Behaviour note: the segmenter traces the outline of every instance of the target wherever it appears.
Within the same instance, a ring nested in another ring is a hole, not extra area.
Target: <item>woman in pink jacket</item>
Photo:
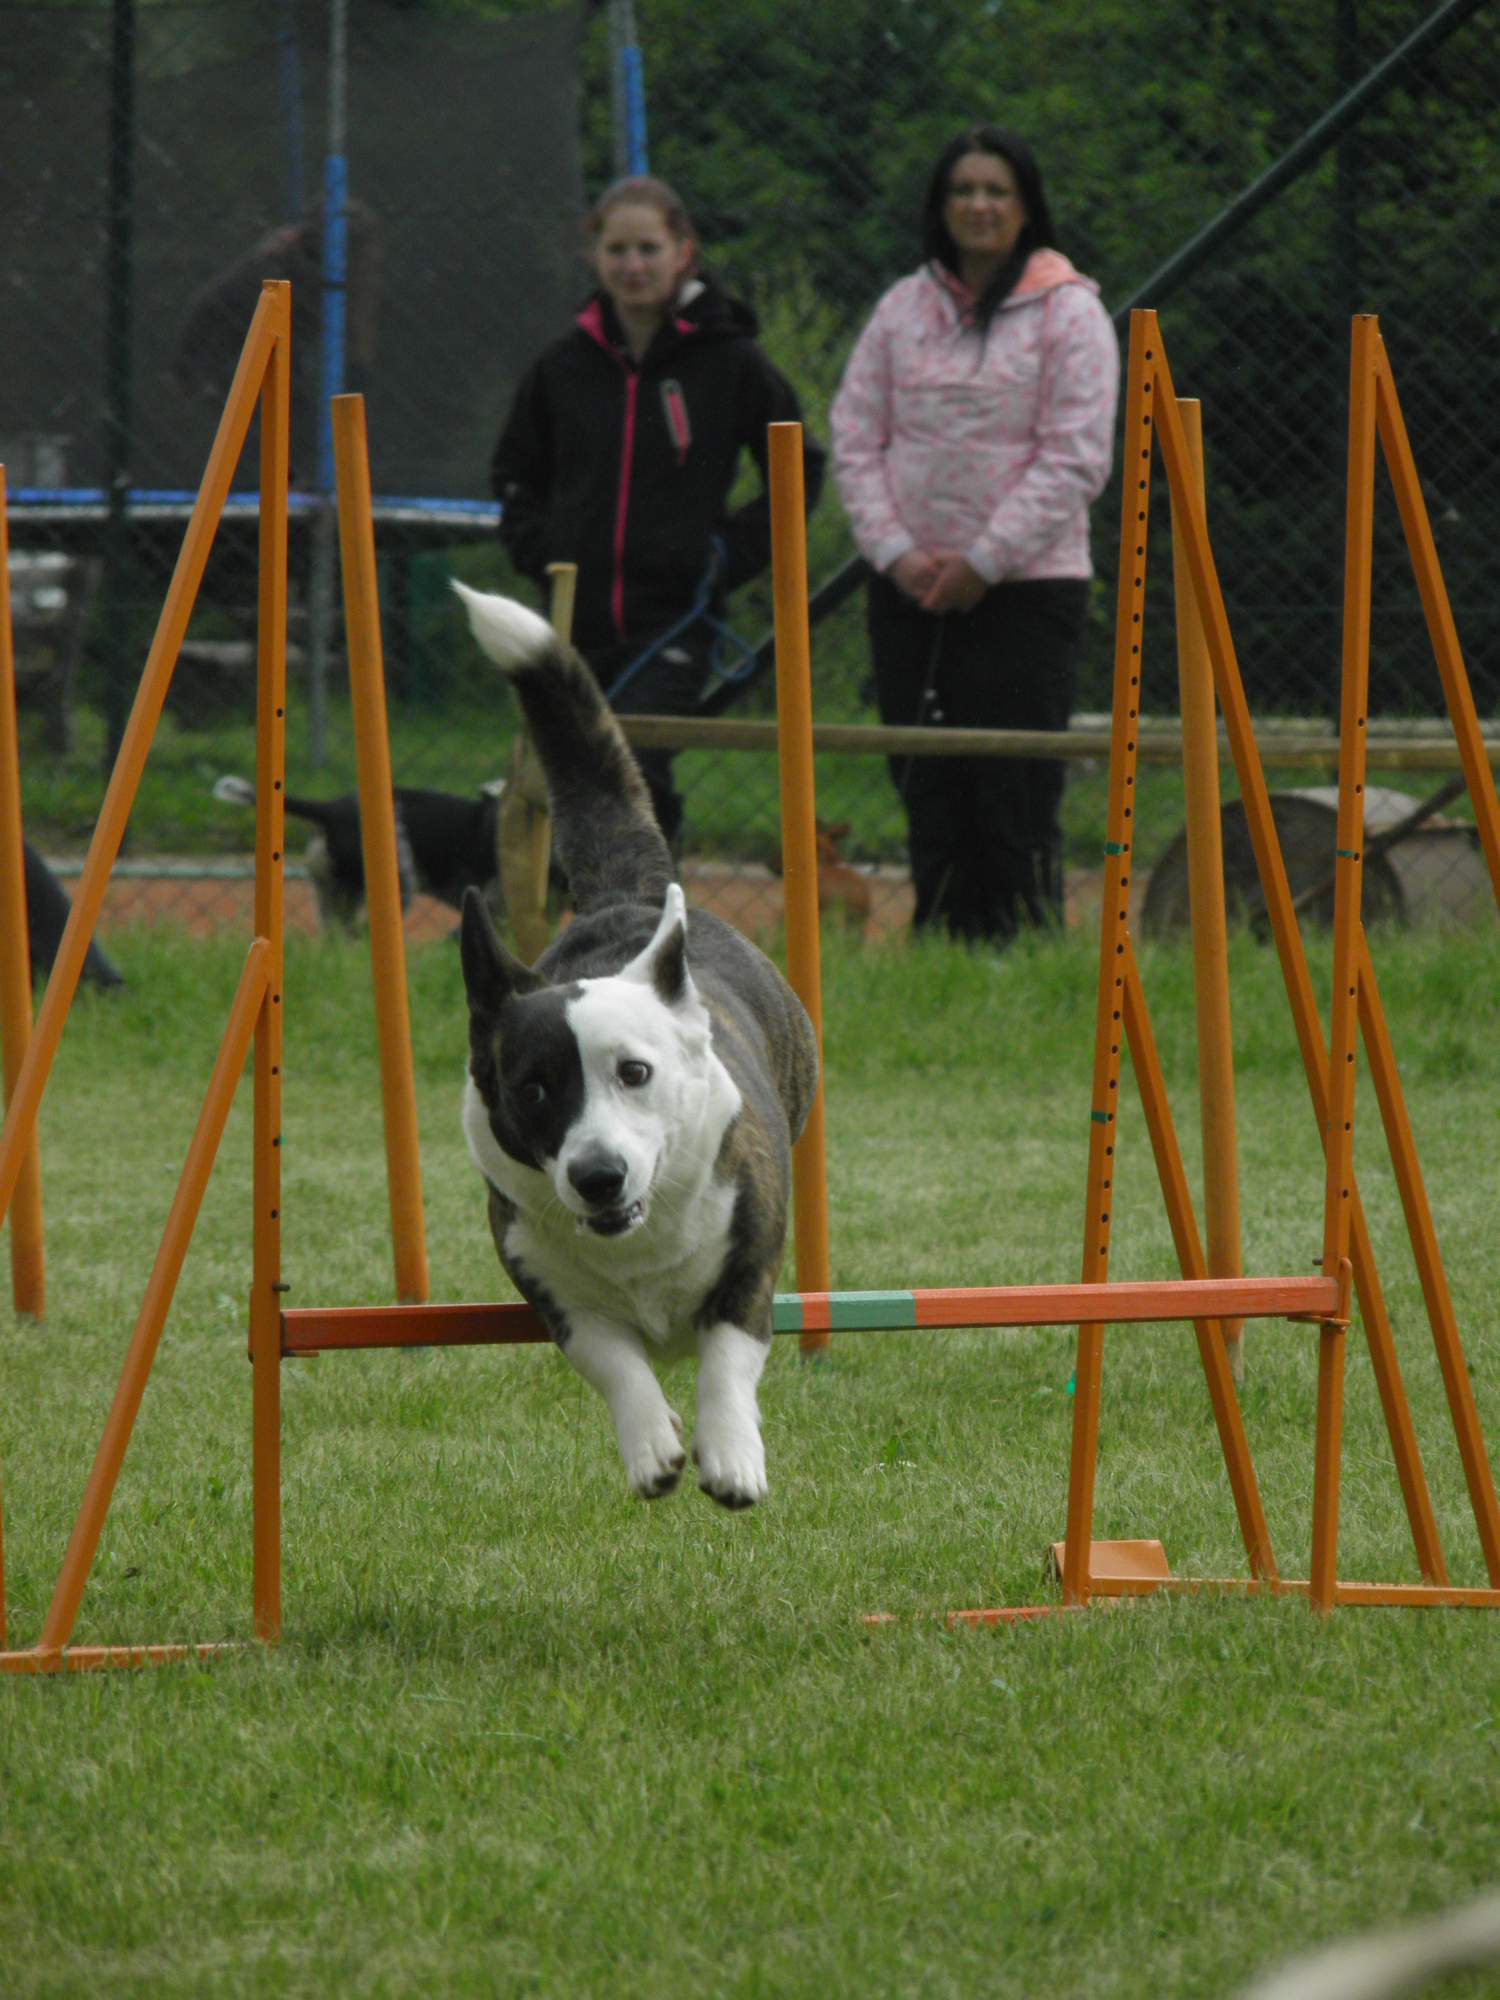
[[[835,477],[860,550],[872,567],[867,620],[880,713],[886,724],[1060,730],[1068,725],[1092,573],[1088,514],[1110,471],[1119,375],[1119,345],[1097,290],[1057,249],[1039,170],[1028,147],[1015,136],[981,124],[954,138],[937,161],[924,207],[923,266],[885,294],[850,358],[831,415]],[[1020,928],[1062,919],[1060,807],[1065,771],[1059,760],[895,757],[890,768],[907,811],[917,930],[940,924],[961,940],[1005,945]]]

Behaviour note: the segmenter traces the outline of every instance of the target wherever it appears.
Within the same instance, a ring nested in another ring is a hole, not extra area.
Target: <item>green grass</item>
[[[6,1995],[539,1994],[1221,1996],[1297,1945],[1442,1906],[1491,1882],[1500,1742],[1500,1624],[1484,1613],[1309,1612],[1301,1603],[1158,1599],[1008,1632],[949,1632],[927,1612],[1040,1598],[1043,1552],[1064,1530],[1073,1341],[1039,1332],[841,1336],[825,1366],[778,1341],[763,1390],[773,1492],[765,1509],[731,1518],[688,1491],[650,1508],[629,1499],[600,1405],[545,1348],[331,1356],[285,1366],[286,1641],[198,1668],[0,1681],[0,1961]],[[862,952],[831,939],[825,971],[834,1283],[847,1287],[1071,1280],[1080,1266],[1094,990],[1089,940],[1070,936],[991,963],[938,946]],[[78,1002],[43,1117],[50,1316],[41,1328],[0,1314],[0,1428],[12,1645],[36,1639],[156,1246],[244,947],[134,934],[110,940],[130,987]],[[248,1091],[241,1091],[75,1633],[79,1642],[249,1639]],[[1483,1418],[1500,1427],[1493,1187],[1500,1128],[1500,1053],[1483,1003],[1500,982],[1500,943],[1491,935],[1382,937],[1376,952]],[[391,1270],[368,973],[357,945],[294,940],[287,973],[286,1272],[294,1305],[388,1300]],[[1244,1565],[1189,1330],[1162,1326],[1109,1334],[1096,1533],[1159,1536],[1182,1573],[1241,1574]],[[1233,943],[1248,1268],[1307,1270],[1322,1236],[1317,1139],[1270,955]],[[465,1028],[455,952],[435,944],[410,968],[434,1298],[505,1296],[456,1122]],[[1360,1172],[1454,1579],[1485,1580],[1368,1086],[1361,1094]],[[1307,1574],[1315,1372],[1312,1332],[1277,1323],[1250,1329],[1245,1414],[1282,1570]],[[1341,1575],[1388,1580],[1415,1573],[1369,1367],[1351,1342]],[[1171,1250],[1134,1096],[1126,1097],[1117,1180],[1114,1275],[1166,1275]],[[1163,946],[1142,958],[1185,1151],[1195,1163],[1190,963]]]

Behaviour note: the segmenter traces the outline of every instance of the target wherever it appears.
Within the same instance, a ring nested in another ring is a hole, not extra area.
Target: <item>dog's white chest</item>
[[[659,1202],[647,1224],[625,1239],[599,1239],[568,1223],[561,1232],[539,1229],[530,1218],[518,1215],[507,1234],[507,1253],[537,1273],[566,1312],[584,1311],[632,1326],[656,1347],[672,1348],[692,1338],[697,1312],[723,1272],[730,1240],[736,1190],[728,1183],[709,1182],[681,1211]]]

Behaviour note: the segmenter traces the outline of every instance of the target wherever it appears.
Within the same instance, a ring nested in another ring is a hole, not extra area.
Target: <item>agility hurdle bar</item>
[[[1142,1282],[897,1290],[794,1292],[774,1296],[773,1333],[977,1329],[1001,1327],[1158,1322],[1165,1306],[1186,1307],[1183,1317],[1217,1308],[1246,1317],[1320,1321],[1346,1310],[1349,1292],[1335,1279],[1310,1276],[1291,1278]],[[282,1352],[288,1358],[355,1349],[547,1343],[553,1339],[541,1317],[526,1302],[285,1309],[282,1314]]]

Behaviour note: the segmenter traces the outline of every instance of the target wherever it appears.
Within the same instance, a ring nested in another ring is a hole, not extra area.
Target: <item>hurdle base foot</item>
[[[1090,1541],[1088,1558],[1088,1580],[1090,1588],[1114,1594],[1146,1594],[1174,1580],[1163,1546],[1159,1539]],[[1066,1585],[1069,1580],[1065,1574],[1066,1543],[1061,1541],[1051,1545],[1045,1568],[1047,1578]]]

